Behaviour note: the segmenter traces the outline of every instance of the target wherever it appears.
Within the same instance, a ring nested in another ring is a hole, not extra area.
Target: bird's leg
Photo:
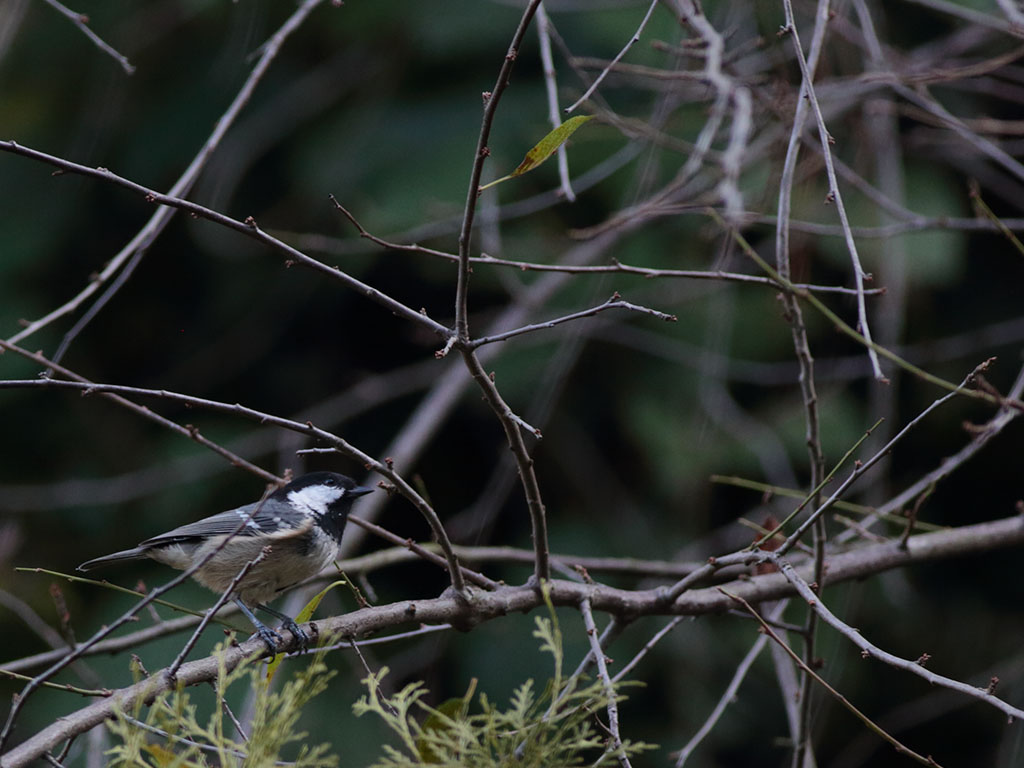
[[[295,637],[299,644],[301,650],[304,651],[308,649],[310,638],[297,624],[294,619],[263,604],[257,604],[258,608],[278,618],[282,623],[282,627],[288,631]]]
[[[275,655],[278,653],[277,644],[284,642],[282,637],[276,632],[270,629],[262,623],[237,595],[233,600],[243,613],[250,621],[256,629],[256,632],[266,645],[271,654]]]

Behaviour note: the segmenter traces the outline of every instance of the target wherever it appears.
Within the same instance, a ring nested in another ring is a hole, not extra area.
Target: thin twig
[[[226,699],[222,699],[222,709],[229,719],[239,736],[243,742],[248,742],[249,738],[237,716],[235,714]]]
[[[540,46],[540,55],[543,71],[549,121],[553,130],[558,128],[562,123],[558,102],[558,87],[551,46],[551,23],[542,0],[536,14],[538,35]],[[565,199],[571,203],[577,198],[570,181],[567,150],[563,142],[556,151],[560,190]]]
[[[462,356],[472,377],[482,391],[485,399],[500,421],[519,469],[520,479],[526,499],[531,522],[531,532],[535,554],[534,580],[538,585],[550,577],[550,568],[546,514],[540,491],[539,483],[533,467],[533,463],[520,428],[526,428],[539,438],[540,432],[520,419],[504,401],[491,376],[486,371],[473,350],[463,349]]]
[[[572,112],[591,96],[612,69],[639,40],[654,10],[658,4],[658,0],[652,0],[650,5],[633,36],[597,77],[580,97],[571,105],[564,110],[567,114]]]
[[[559,704],[575,690],[580,678],[589,673],[590,669],[596,664],[597,660],[593,647],[591,647],[566,681],[557,697],[553,698],[544,717],[549,718],[555,713]],[[597,645],[603,652],[622,632],[626,625],[626,622],[613,615],[598,639]],[[621,673],[613,679],[618,680],[622,673]]]
[[[350,522],[393,544],[398,545],[419,558],[435,564],[447,570],[450,564],[446,558],[438,555],[427,548],[414,542],[410,539],[404,539],[369,521],[356,516],[350,516]],[[459,568],[463,578],[481,587],[491,590],[495,589],[500,585],[484,575],[460,565]]]
[[[954,397],[957,392],[950,392],[934,401],[919,414],[911,420],[871,457],[863,462],[858,462],[857,466],[826,500],[795,530],[777,550],[780,556],[785,555],[814,523],[844,495],[848,488],[890,452],[911,430],[917,426],[931,413]],[[966,386],[986,364],[981,364],[964,379],[960,386]]]
[[[749,602],[722,589],[722,592],[740,604],[761,623],[762,630],[775,642],[786,651],[801,669],[805,675],[811,678],[826,690],[869,729],[893,746],[896,751],[913,758],[921,764],[935,768],[942,768],[932,757],[920,755],[904,745],[875,723],[854,706],[848,699],[831,686],[822,678],[781,639],[764,620]]]
[[[175,422],[131,401],[111,389],[101,392],[101,396],[191,440],[223,457],[232,465],[245,469],[268,482],[278,482],[278,477],[203,436],[198,429],[180,425]],[[59,365],[39,353],[32,353],[14,344],[0,340],[0,350],[11,351],[36,363],[44,368],[65,377],[71,381],[63,381],[47,378],[25,381],[22,386],[43,386],[67,387],[81,390],[86,393],[97,390],[97,384]],[[131,387],[123,387],[120,391],[130,394],[142,394],[141,390],[135,393]],[[0,387],[11,386],[10,380],[0,382]]]
[[[93,644],[86,649],[83,644],[76,645],[75,650],[83,648],[82,656],[110,654],[125,650],[132,650],[144,644],[192,627],[202,619],[200,615],[162,621],[161,625],[156,625],[121,636],[104,640]],[[0,669],[7,671],[17,671],[54,663],[68,653],[68,648],[60,648],[52,651],[36,654],[9,661],[0,662]]]
[[[106,688],[100,689],[87,689],[67,684],[44,681],[40,685],[49,689],[73,693],[81,696],[96,697],[105,697],[111,695],[111,690]],[[0,675],[11,679],[28,683],[32,681],[33,677],[12,671],[6,668],[0,667]]]
[[[478,199],[483,164],[489,154],[488,141],[499,101],[508,84],[513,65],[530,22],[541,0],[529,0],[513,37],[492,91],[484,94],[484,113],[471,171],[463,219],[458,241],[459,255],[455,302],[455,328],[463,359],[473,379],[481,389],[485,399],[499,419],[519,468],[521,480],[528,505],[536,557],[534,578],[538,584],[550,576],[545,512],[531,458],[520,430],[523,426],[539,433],[516,415],[505,402],[473,350],[465,346],[470,341],[468,317],[468,290],[471,237]]]
[[[826,476],[820,429],[820,420],[813,358],[801,307],[795,293],[785,291],[781,296],[799,367],[799,382],[804,408],[805,436],[810,472],[811,492],[804,501],[818,507],[822,488],[846,457]],[[780,181],[776,228],[776,266],[781,276],[788,280],[791,276],[789,229],[794,179],[803,131],[811,104],[810,99],[800,97],[797,102]],[[806,62],[794,27],[794,37],[804,81],[800,91],[801,96],[812,93],[813,81],[824,44],[828,13],[828,0],[820,0],[817,7],[811,45]],[[795,746],[792,765],[796,768],[811,762],[809,741],[811,709],[811,681],[804,675],[800,681],[799,710],[792,736]],[[825,536],[824,521],[820,519],[814,530],[815,583],[821,582],[825,553]],[[803,628],[804,659],[812,661],[815,653],[815,625],[817,620],[813,613],[809,613]],[[857,281],[858,301],[862,298],[863,285]]]
[[[204,744],[177,734],[171,733],[133,717],[125,713],[121,713],[125,720],[136,727],[165,739],[216,754],[228,754],[248,762],[250,755],[242,751],[230,748],[226,749],[220,745]],[[273,761],[270,765],[279,766],[294,766],[295,762],[283,761]]]
[[[624,677],[652,650],[655,645],[678,625],[682,621],[682,617],[676,617],[669,621],[664,627],[654,634],[634,656],[612,679],[616,682]]]
[[[868,354],[876,380],[884,381],[877,353],[871,344],[872,340],[863,293],[864,280],[868,276],[861,265],[857,247],[851,231],[847,214],[837,180],[830,147],[833,141],[827,130],[813,83],[813,76],[803,52],[795,22],[791,0],[783,0],[786,22],[785,32],[792,37],[795,55],[803,78],[802,95],[806,97],[816,120],[829,182],[829,194],[828,201],[835,204],[843,229],[848,251],[853,264],[854,282],[857,287],[858,329],[867,341]],[[816,17],[816,25],[826,25],[829,4],[828,0],[820,0]]]
[[[624,753],[619,725],[619,718],[616,692],[609,675],[603,649],[598,638],[598,633],[594,620],[589,599],[585,599],[580,602],[579,609],[582,615],[585,629],[591,648],[591,653],[596,661],[599,678],[604,685],[607,701],[607,710],[609,722],[609,728],[612,738],[611,751],[615,753],[621,766],[625,768],[631,768],[628,756]]]
[[[1018,372],[1017,378],[1006,396],[1006,402],[991,420],[973,432],[971,441],[952,456],[943,459],[940,465],[878,508],[863,524],[870,525],[876,521],[894,513],[903,508],[929,487],[948,477],[981,451],[991,439],[1000,434],[1007,425],[1024,414],[1020,409],[1011,405],[1024,397],[1024,366]]]
[[[721,270],[694,270],[651,268],[627,264],[614,260],[612,264],[601,265],[545,264],[534,262],[493,257],[486,254],[470,257],[470,263],[498,266],[505,266],[523,271],[554,272],[569,274],[606,274],[611,273],[634,274],[649,278],[679,278],[743,283],[765,286],[773,289],[785,291],[789,289],[770,277],[729,272]],[[354,226],[361,237],[388,250],[432,256],[455,262],[460,258],[455,254],[414,244],[404,244],[381,238],[367,231],[349,211],[330,195],[333,204]],[[856,295],[856,289],[839,286],[831,286],[801,283],[792,283],[793,288],[811,292]],[[885,288],[865,289],[865,295],[879,296],[885,293]],[[1019,227],[1024,231],[1024,221],[1019,221]],[[744,214],[742,218],[749,219],[749,214]],[[450,337],[448,345],[455,343]]]
[[[757,657],[768,642],[768,637],[766,633],[762,633],[757,639],[737,666],[732,678],[707,719],[681,750],[675,763],[675,768],[682,768],[689,757],[711,731],[721,718],[729,704],[734,701],[738,690]],[[784,601],[774,608],[768,622],[771,623],[781,616],[786,604]]]
[[[758,255],[742,235],[735,230],[731,232],[745,253],[768,274],[786,284],[787,288],[809,303],[832,323],[836,329],[861,344],[874,350],[880,355],[921,379],[941,388],[970,398],[984,401],[999,406],[1007,406],[1024,411],[1024,404],[1015,398],[1001,398],[980,390],[964,388],[929,372],[911,363],[890,350],[868,339],[844,321],[814,295],[797,289]],[[725,225],[724,221],[714,211],[709,209],[709,215]]]
[[[213,130],[190,164],[168,192],[167,199],[175,199],[187,194],[228,130],[235,121],[287,39],[324,0],[305,0],[260,48],[260,57],[230,105],[217,122]],[[140,230],[75,297],[38,320],[28,323],[24,329],[7,340],[13,343],[18,343],[63,316],[75,310],[119,270],[129,258],[140,249],[146,250],[161,233],[175,213],[172,207],[160,207]],[[114,175],[100,169],[91,169],[41,153],[34,153],[11,142],[0,142],[0,150],[14,151],[77,173],[96,171],[87,174],[106,178]]]
[[[270,554],[271,546],[267,545],[263,547],[259,553],[245,564],[234,577],[226,590],[219,596],[217,600],[205,613],[201,621],[166,671],[167,676],[173,679],[181,665],[194,647],[205,628],[213,617],[232,596],[239,583],[247,576],[251,569],[260,563]],[[243,520],[238,532],[250,522],[259,509],[259,506]]]
[[[431,625],[424,625],[417,629],[406,632],[393,633],[382,637],[370,638],[365,638],[361,640],[355,640],[350,637],[333,644],[328,644],[316,649],[309,649],[303,653],[311,654],[320,651],[328,651],[349,648],[354,645],[360,647],[366,646],[381,645],[440,632],[453,630],[452,624],[433,624]]]
[[[948,688],[989,704],[1016,720],[1024,720],[1024,710],[1013,706],[999,699],[989,690],[964,683],[932,672],[918,662],[901,658],[885,651],[866,640],[859,630],[847,624],[834,615],[822,602],[817,594],[788,561],[771,553],[769,560],[779,567],[781,573],[807,603],[811,610],[815,611],[822,620],[861,649],[863,658],[870,656],[903,671],[919,676],[931,684]]]
[[[105,385],[82,380],[80,376],[51,362],[41,355],[28,352],[16,346],[0,340],[0,349],[7,349],[76,380],[68,381],[51,379],[23,380],[18,384],[23,387],[48,387],[78,389],[86,393],[98,392],[135,411],[156,420],[220,453],[234,456],[224,449],[200,436],[197,430],[181,427],[124,398],[123,394],[166,399],[221,412],[229,413],[263,424],[270,424],[326,441],[340,452],[355,459],[367,467],[387,478],[420,512],[426,519],[445,554],[454,588],[461,593],[464,588],[462,574],[448,536],[435,511],[387,462],[378,461],[338,436],[315,426],[309,421],[301,423],[236,404],[229,404],[162,390],[155,390],[116,385]],[[255,472],[276,483],[280,478],[255,467]],[[11,387],[12,381],[0,381],[0,388]],[[249,465],[239,457],[233,457],[233,463]]]
[[[610,309],[623,309],[650,315],[658,319],[669,322],[676,322],[678,317],[622,300],[616,292],[612,297],[600,305],[547,321],[536,323],[501,333],[475,338],[469,344],[470,349],[475,349],[487,344],[504,341],[514,337],[544,329],[552,328],[560,324],[596,315]]]
[[[59,363],[72,343],[107,304],[120,290],[130,278],[146,253],[146,249],[139,247],[134,253],[131,258],[97,299],[64,335],[52,356],[54,362]]]
[[[135,68],[126,57],[120,53],[101,38],[88,26],[89,20],[87,15],[74,12],[56,0],[45,0],[45,2],[67,18],[91,41],[102,51],[116,60],[128,76],[134,73]]]
[[[431,319],[424,313],[407,306],[369,285],[352,277],[337,267],[333,267],[316,260],[262,230],[251,216],[241,221],[172,194],[162,194],[114,173],[104,168],[91,168],[9,141],[0,141],[0,150],[27,157],[52,165],[68,172],[99,179],[121,186],[140,195],[148,202],[169,208],[183,210],[271,246],[286,256],[286,265],[299,264],[339,281],[356,292],[379,304],[398,316],[424,326],[439,336],[446,338],[451,330]],[[9,340],[14,343],[55,319],[59,314],[52,313],[44,318],[29,325]],[[109,266],[96,279],[97,282],[107,274]],[[90,286],[99,284],[94,281]]]
[[[455,302],[456,332],[461,339],[469,340],[468,320],[468,306],[469,256],[471,248],[471,238],[479,194],[480,183],[484,162],[490,153],[488,142],[498,104],[509,83],[512,70],[528,26],[542,0],[529,0],[513,36],[492,90],[483,94],[484,107],[480,132],[473,158],[462,223],[458,239],[459,261]]]

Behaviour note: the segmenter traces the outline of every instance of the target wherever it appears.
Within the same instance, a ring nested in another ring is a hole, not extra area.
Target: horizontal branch
[[[646,577],[679,579],[700,568],[704,563],[651,560],[636,558],[594,557],[551,553],[551,562],[563,567],[584,569],[588,574],[600,572]],[[347,574],[368,574],[397,564],[424,561],[446,568],[446,561],[437,555],[442,549],[434,542],[414,544],[414,550],[404,538],[400,545],[337,561],[338,570]],[[198,614],[167,620],[152,626],[94,644],[84,655],[112,654],[129,649],[135,649],[148,642],[195,627],[203,614]],[[502,562],[532,566],[536,557],[532,550],[505,546],[454,546],[453,550],[461,562]],[[12,660],[0,662],[0,670],[21,671],[53,663],[67,653],[66,647]],[[486,589],[496,586],[492,581],[463,567],[466,579]],[[351,523],[367,528],[383,538],[399,538],[360,518],[352,517]],[[738,568],[721,568],[715,574],[724,580],[738,575]],[[217,616],[222,619],[237,613],[237,607],[228,604]],[[333,575],[313,577],[308,584],[337,576]]]
[[[676,278],[741,283],[765,286],[777,290],[787,290],[787,287],[769,277],[730,272],[719,270],[691,270],[642,267],[623,263],[616,260],[607,265],[572,265],[550,264],[513,260],[482,255],[471,259],[472,264],[487,264],[512,267],[524,271],[537,271],[560,272],[571,274],[596,274],[615,273],[639,275],[648,278]],[[793,288],[818,293],[830,293],[856,295],[856,289],[846,287],[800,283],[793,283]],[[866,295],[883,295],[886,291],[885,287],[865,290]],[[435,255],[442,252],[429,251]]]
[[[598,557],[551,553],[551,561],[567,568],[579,567],[588,571],[614,573],[643,577],[680,578],[698,569],[703,563],[619,557]],[[532,550],[507,546],[464,546],[454,545],[453,549],[460,560],[468,562],[500,562],[532,565],[535,556]],[[421,560],[421,556],[407,549],[403,543],[402,547],[384,549],[339,562],[339,568],[347,573],[368,573],[397,563]],[[434,542],[419,545],[426,551],[440,550]]]
[[[616,273],[637,275],[647,278],[676,278],[732,282],[759,285],[779,290],[788,290],[786,286],[770,277],[714,270],[661,269],[629,265],[614,259],[611,264],[597,265],[549,264],[493,257],[483,253],[479,256],[472,256],[468,259],[472,265],[481,264],[514,268],[522,271],[555,272],[567,274],[599,274]],[[365,229],[356,218],[331,195],[331,199],[335,206],[354,226],[361,237],[385,249],[431,256],[454,262],[458,261],[459,255],[415,244],[405,244],[392,241],[374,235]],[[792,283],[793,288],[819,293],[857,294],[856,289],[839,286],[830,286],[800,283]],[[881,295],[886,292],[884,288],[866,289],[865,295]]]
[[[317,622],[322,636],[359,637],[409,623],[450,624],[463,630],[510,613],[528,612],[545,604],[540,591],[528,585],[485,592],[472,591],[465,600],[448,591],[439,598],[406,601],[365,609]],[[862,578],[894,568],[945,558],[991,551],[1024,543],[1024,518],[1019,516],[911,537],[903,550],[895,540],[828,557],[825,585]],[[551,582],[550,599],[556,606],[578,606],[583,599],[589,600],[593,609],[629,619],[647,615],[700,615],[727,612],[735,603],[717,587],[689,590],[670,603],[661,600],[661,589],[629,591],[600,585],[556,580]],[[164,674],[158,672],[139,683],[114,692],[112,696],[90,704],[58,720],[0,757],[4,768],[26,766],[60,743],[91,729],[113,715],[116,708],[129,712],[138,701],[148,702],[171,685]],[[796,587],[781,573],[770,573],[728,583],[725,590],[753,604],[796,594]],[[194,685],[215,679],[221,662],[213,656],[182,665],[177,674],[178,684]],[[228,672],[246,659],[256,658],[267,652],[262,640],[255,638],[227,649],[222,659]],[[803,579],[811,574],[810,565],[797,569]],[[295,646],[295,638],[289,636],[282,651]],[[752,562],[764,553],[748,553]],[[990,703],[1000,701],[992,695]]]

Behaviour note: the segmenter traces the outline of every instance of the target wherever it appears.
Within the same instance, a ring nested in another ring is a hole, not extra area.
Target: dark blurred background
[[[534,449],[555,553],[698,561],[748,542],[754,534],[736,520],[788,512],[793,503],[710,482],[714,473],[806,489],[804,421],[790,331],[770,287],[609,274],[561,277],[477,264],[471,279],[471,323],[480,334],[512,307],[527,305],[519,326],[601,303],[611,294],[679,316],[672,325],[643,314],[606,314],[501,344],[487,363],[509,405],[545,433]],[[523,4],[475,0],[350,2],[320,8],[287,43],[187,198],[241,220],[252,215],[263,229],[448,325],[453,319],[455,267],[443,259],[384,250],[361,238],[327,199],[331,193],[373,234],[453,252],[480,120],[482,91],[491,90]],[[209,222],[177,214],[122,288],[70,346],[62,363],[94,381],[167,389],[314,421],[381,458],[444,375],[460,378],[458,355],[435,361],[437,340],[321,274],[286,264],[280,253]],[[259,47],[295,7],[267,0],[153,0],[147,3],[75,2],[95,30],[138,68],[129,76],[46,3],[9,0],[0,5],[0,137],[166,191],[193,158],[249,73]],[[51,583],[59,584],[79,641],[131,605],[111,591],[13,570],[20,565],[61,571],[189,520],[259,498],[264,483],[183,438],[93,395],[7,388],[0,392],[0,587],[56,625]],[[716,138],[709,167],[670,201],[678,207],[586,239],[579,236],[664,187],[691,155],[713,97],[706,84],[611,74],[568,150],[579,199],[559,200],[556,162],[483,194],[474,250],[516,260],[758,272],[704,214],[727,135]],[[865,266],[890,293],[868,299],[876,337],[936,375],[958,382],[984,358],[999,356],[988,379],[1004,393],[1017,375],[1024,336],[1024,256],[998,233],[929,227],[897,237],[857,239]],[[928,651],[935,671],[983,685],[996,673],[1004,699],[1022,706],[1018,554],[1002,552],[894,573],[826,592],[828,605],[877,644],[909,659]],[[154,208],[127,190],[0,153],[0,334],[5,338],[73,297],[144,224]],[[969,178],[1001,217],[1020,216],[1021,181],[878,87],[856,92],[867,59],[852,11],[842,6],[820,67],[821,95],[838,158],[874,184],[879,157],[869,123],[887,118],[895,126],[906,208],[926,216],[970,217]],[[416,457],[396,467],[422,487],[460,544],[530,546],[528,519],[501,429],[463,372],[464,386]],[[861,708],[914,748],[948,765],[1019,765],[1020,734],[996,712],[869,661],[830,631],[822,631],[823,674]],[[778,5],[706,1],[707,15],[737,53],[728,71],[755,91],[754,129],[740,184],[753,219],[744,234],[766,259],[774,260],[774,207],[799,75]],[[645,683],[622,708],[623,732],[661,745],[640,762],[663,766],[703,722],[756,633],[751,621],[715,617],[683,622],[633,673]],[[424,678],[435,702],[462,693],[473,676],[492,699],[503,700],[527,677],[547,680],[550,664],[530,635],[534,618],[515,616],[460,634],[450,632],[371,650],[369,663],[392,667],[391,684]],[[888,387],[872,381],[864,352],[808,308],[827,460],[834,462],[881,416],[890,435],[943,393],[887,364]],[[970,63],[1013,50],[1012,37],[899,1],[870,9],[893,57],[911,70]],[[786,723],[767,653],[762,656],[719,726],[688,766],[787,766]],[[1012,515],[1021,490],[1024,428],[1012,423],[976,459],[939,486],[920,513],[927,522],[953,526]],[[923,421],[850,499],[879,505],[961,448],[992,410],[963,398]],[[562,106],[585,88],[564,55],[611,59],[635,32],[647,2],[549,2]],[[363,468],[341,457],[295,455],[307,440],[232,417],[150,400],[145,404],[277,473],[326,467],[362,477]],[[530,30],[494,126],[486,178],[508,174],[549,127],[536,31]],[[365,765],[379,752],[380,729],[350,714],[363,669],[349,653],[330,657],[342,672],[307,713],[311,741],[331,740],[346,765]],[[1018,121],[1024,70],[1014,62],[933,89],[958,116]],[[816,725],[820,766],[908,764],[822,695]],[[852,285],[843,239],[805,229],[793,233],[794,279],[825,285]],[[833,226],[820,154],[809,146],[797,174],[793,219]],[[411,563],[369,576],[377,602],[435,595],[444,587],[443,573]],[[688,66],[679,53],[655,50],[650,41],[676,46],[690,34],[661,6],[625,62],[668,69]],[[4,661],[40,651],[47,645],[11,610],[0,608]],[[23,738],[82,702],[44,690],[29,704],[17,728]],[[893,222],[876,202],[845,180],[841,184],[853,224],[871,228]],[[402,536],[427,539],[428,529],[408,504],[392,499],[379,520]],[[623,665],[666,620],[647,618],[633,625],[609,652]],[[52,355],[82,310],[27,338],[25,347]],[[138,563],[103,575],[126,586],[162,583],[168,571]],[[129,682],[127,656],[89,658],[90,669],[110,686]],[[174,636],[137,650],[151,671],[169,662],[183,640]],[[570,665],[587,647],[577,613],[562,614]],[[39,368],[7,352],[0,359],[3,379],[34,378]],[[190,584],[172,599],[202,609],[211,597]],[[492,563],[488,575],[521,583],[529,569]],[[854,324],[854,300],[826,294],[828,304]],[[1011,154],[1021,153],[1019,133],[989,137]],[[339,591],[320,610],[325,615],[355,607]],[[614,574],[604,580],[625,587],[648,583]],[[810,38],[810,4],[796,3]],[[196,656],[220,637],[211,629]],[[4,701],[22,684],[3,682]]]

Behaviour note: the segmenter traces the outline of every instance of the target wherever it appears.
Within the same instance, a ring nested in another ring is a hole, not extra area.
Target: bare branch
[[[558,90],[551,45],[551,24],[543,2],[538,7],[536,17],[541,59],[548,109],[548,119],[553,129],[558,128],[562,123],[558,102]],[[563,142],[556,151],[561,193],[568,202],[575,202],[576,196],[570,181],[567,150]]]
[[[201,435],[198,429],[180,425],[115,393],[111,388],[101,392],[102,396],[119,405],[207,448],[226,459],[233,465],[247,470],[268,482],[276,483],[279,478]],[[62,381],[46,378],[21,382],[21,386],[66,387],[81,390],[86,393],[97,391],[95,383],[57,364],[38,353],[32,353],[13,344],[0,340],[0,350],[8,350],[28,359],[71,380]],[[143,394],[142,390],[124,386],[121,391],[130,394]],[[10,380],[0,382],[0,387],[10,386]]]
[[[92,42],[102,51],[117,61],[127,75],[131,75],[136,70],[127,58],[107,43],[88,26],[89,20],[87,15],[74,12],[56,0],[45,0],[45,2],[67,18]]]
[[[829,182],[829,196],[826,202],[835,204],[843,229],[848,251],[853,264],[854,280],[858,290],[858,330],[868,342],[868,354],[876,380],[884,381],[877,353],[871,345],[872,340],[863,293],[863,282],[871,277],[865,273],[861,264],[856,243],[851,232],[847,214],[836,176],[830,146],[834,142],[826,127],[813,83],[813,74],[803,53],[790,0],[784,0],[786,23],[785,32],[792,37],[795,52],[803,78],[801,93],[806,97],[816,120]],[[816,17],[816,26],[826,25],[829,4],[828,0],[820,0]]]
[[[229,107],[218,120],[213,131],[190,164],[168,192],[167,199],[173,199],[187,194],[209,159],[245,105],[287,39],[324,0],[304,0],[261,48],[259,59]],[[146,224],[106,265],[103,269],[76,297],[39,319],[28,324],[24,329],[7,340],[13,343],[18,343],[64,315],[75,310],[117,272],[136,252],[148,249],[173,216],[174,209],[161,206]],[[14,142],[0,142],[0,150],[12,151],[56,165],[64,170],[85,169],[76,164],[17,146]]]
[[[456,331],[461,340],[469,340],[468,320],[468,302],[469,258],[471,247],[471,237],[479,193],[483,165],[490,153],[488,142],[498,104],[509,82],[512,69],[527,29],[542,0],[529,0],[514,34],[492,90],[482,95],[484,106],[481,128],[473,159],[462,223],[458,240],[459,252],[459,267],[457,280],[455,305]]]
[[[612,264],[602,265],[545,264],[534,262],[493,257],[486,254],[469,258],[471,263],[510,267],[524,271],[553,272],[568,274],[595,274],[618,273],[640,275],[649,278],[681,278],[701,280],[716,280],[765,286],[777,290],[789,291],[787,287],[769,277],[728,272],[720,270],[693,270],[650,268],[627,264],[614,260]],[[389,250],[433,256],[454,262],[458,262],[458,255],[414,244],[397,243],[376,236],[365,230],[358,220],[331,195],[331,199],[336,207],[357,229],[361,237]],[[800,283],[791,283],[795,289],[811,292],[857,295],[856,289],[839,286],[829,286]],[[865,295],[880,295],[885,293],[885,288],[865,289]],[[930,221],[921,228],[929,224],[938,226],[937,222]],[[1018,225],[1024,231],[1024,220]],[[450,338],[447,343],[450,347],[454,343]]]
[[[333,278],[399,316],[425,326],[438,335],[445,338],[451,333],[448,328],[432,320],[423,312],[415,310],[388,296],[377,289],[350,276],[337,267],[331,267],[310,257],[260,229],[253,217],[239,221],[208,208],[172,195],[164,195],[111,172],[104,168],[90,168],[18,144],[12,141],[0,141],[0,149],[37,160],[70,172],[107,181],[131,190],[143,196],[148,202],[186,211],[199,218],[203,218],[269,245],[288,256],[287,264],[296,263]],[[56,318],[49,316],[34,323],[12,338],[14,343]]]
[[[622,740],[619,727],[619,719],[616,693],[608,672],[604,651],[598,639],[598,633],[594,620],[589,599],[583,599],[578,606],[582,616],[587,637],[591,647],[591,654],[595,660],[598,671],[598,676],[604,686],[607,699],[608,727],[611,734],[611,751],[620,753],[616,756],[622,768],[632,768],[629,759],[622,751]]]
[[[205,628],[215,615],[232,596],[237,586],[253,568],[265,559],[270,553],[271,545],[267,545],[253,558],[247,562],[243,566],[231,581],[228,588],[222,593],[211,607],[205,611],[199,624],[166,671],[167,676],[173,679],[181,665],[194,647]]]
[[[721,718],[729,704],[734,701],[739,688],[756,659],[767,643],[768,639],[767,634],[761,634],[738,665],[731,680],[711,713],[702,725],[680,751],[674,768],[682,768],[689,757],[711,731]],[[780,618],[786,603],[780,603],[773,611],[773,618]]]
[[[919,754],[907,747],[890,735],[861,712],[844,696],[831,686],[822,678],[773,631],[769,625],[745,599],[725,592],[729,596],[733,598],[761,623],[764,632],[790,655],[807,677],[815,681],[824,688],[848,710],[864,723],[869,729],[891,744],[898,753],[908,755],[923,765],[941,768],[939,764],[931,758]],[[802,753],[798,750],[796,759],[802,761]]]
[[[650,315],[664,321],[673,322],[677,320],[676,316],[668,314],[621,300],[617,292],[603,304],[551,320],[526,326],[501,333],[474,339],[469,343],[469,348],[474,349],[491,343],[503,341],[521,335],[544,329],[552,328],[560,324],[587,317],[591,317],[610,309],[624,309]]]
[[[340,637],[360,636],[410,623],[470,625],[543,606],[543,596],[530,585],[477,593],[469,603],[453,595],[433,599],[407,600],[388,605],[358,610],[343,616],[317,621],[322,632]],[[1024,527],[1019,516],[910,538],[906,552],[887,542],[829,558],[826,585],[861,578],[893,568],[939,559],[991,551],[1024,543]],[[735,603],[716,587],[691,591],[666,605],[659,589],[632,591],[553,579],[549,598],[555,606],[577,606],[587,598],[593,610],[628,616],[653,615],[698,615],[727,612]],[[61,719],[0,756],[5,768],[20,768],[68,738],[87,731],[112,715],[116,706],[128,711],[137,697],[150,697],[168,689],[166,677],[157,672],[149,679],[115,692],[110,698],[96,702]],[[723,585],[730,593],[753,603],[779,599],[800,592],[801,573],[811,574],[810,568],[790,569],[790,573],[761,575]],[[188,686],[212,680],[218,673],[220,660],[212,657],[183,664],[178,673],[178,683]],[[259,637],[226,650],[222,662],[229,671],[246,658],[258,656],[267,651]],[[956,688],[1016,717],[1024,718],[1024,713],[983,690],[960,684]],[[942,685],[947,678],[925,675]],[[748,563],[767,554],[755,556],[746,555]]]
[[[154,390],[118,385],[107,385],[86,381],[72,372],[51,363],[40,355],[31,353],[0,340],[0,348],[10,350],[41,364],[56,368],[58,372],[76,380],[64,381],[51,379],[27,380],[16,382],[19,387],[65,388],[81,390],[86,394],[98,392],[129,408],[193,439],[220,453],[231,455],[226,450],[199,435],[198,430],[181,427],[124,398],[122,394],[161,398],[243,417],[261,424],[270,424],[326,441],[339,451],[389,479],[398,489],[426,518],[446,555],[453,586],[460,593],[464,587],[462,574],[448,536],[435,511],[387,462],[378,461],[338,436],[315,426],[311,422],[301,423],[236,404],[229,404],[162,390]],[[275,483],[279,481],[277,477],[256,468],[257,473]],[[11,380],[0,380],[0,389],[15,386]]]
[[[658,4],[658,0],[653,0],[633,36],[597,77],[580,97],[571,105],[565,109],[565,113],[571,113],[590,97],[607,75],[625,55],[633,45],[638,42],[654,10]]]

